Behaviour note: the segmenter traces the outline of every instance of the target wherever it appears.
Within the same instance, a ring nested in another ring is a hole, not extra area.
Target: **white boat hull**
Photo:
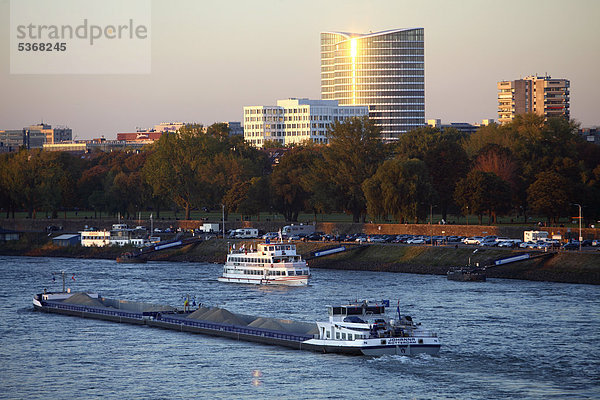
[[[223,276],[218,278],[218,282],[235,283],[240,283],[262,285],[276,285],[299,286],[304,286],[308,285],[309,276],[282,277],[272,278],[248,277],[231,277]]]
[[[340,353],[361,354],[369,356],[396,355],[407,355],[426,354],[435,355],[439,353],[440,347],[440,343],[438,338],[392,338],[388,339],[363,339],[350,341],[323,339],[312,339],[303,343],[317,348],[321,348],[324,352],[333,353]]]

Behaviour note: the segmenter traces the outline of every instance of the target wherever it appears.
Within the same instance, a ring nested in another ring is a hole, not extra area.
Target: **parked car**
[[[277,239],[279,237],[279,233],[277,232],[268,232],[261,237],[264,239]]]
[[[381,236],[377,235],[373,235],[368,238],[368,241],[372,243],[384,243],[387,241]]]
[[[509,240],[504,240],[506,241],[502,241],[498,242],[497,247],[507,248],[511,248],[515,247],[515,243],[513,241]]]
[[[578,250],[579,248],[579,243],[574,242],[570,242],[565,244],[562,246],[562,249],[567,250]]]
[[[469,237],[464,240],[464,243],[470,245],[478,245],[483,239],[483,237],[479,236],[472,236],[474,237]]]
[[[422,237],[414,237],[409,239],[405,242],[408,244],[422,244],[426,243],[426,239]]]

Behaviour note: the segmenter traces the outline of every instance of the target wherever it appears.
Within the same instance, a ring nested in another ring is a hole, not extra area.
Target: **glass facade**
[[[340,105],[366,105],[369,109],[369,116],[382,130],[382,139],[390,140],[397,139],[401,134],[425,124],[424,79],[424,30],[421,28],[392,30],[374,33],[363,34],[339,32],[321,32],[321,99],[326,100],[338,100]]]

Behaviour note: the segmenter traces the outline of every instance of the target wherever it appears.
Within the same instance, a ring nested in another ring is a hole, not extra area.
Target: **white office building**
[[[327,132],[328,127],[336,121],[341,121],[353,117],[360,117],[368,115],[368,106],[340,106],[337,100],[315,100],[291,98],[286,100],[278,100],[276,106],[247,106],[243,108],[244,139],[255,147],[262,147],[266,141],[276,141],[283,145],[308,141],[324,144],[328,143]]]

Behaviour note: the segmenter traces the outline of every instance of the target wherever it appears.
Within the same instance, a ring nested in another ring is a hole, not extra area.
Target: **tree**
[[[224,198],[224,203],[228,205],[231,210],[241,213],[243,215],[260,215],[260,211],[268,209],[269,199],[269,194],[268,179],[265,177],[255,177],[247,181],[240,182],[233,186],[226,194]]]
[[[230,129],[228,124],[224,122],[219,122],[221,123],[214,123],[211,125],[207,127],[206,132],[207,135],[215,137],[215,138],[224,139],[228,137],[230,132]]]
[[[457,184],[455,192],[455,199],[457,203],[462,209],[464,213],[470,212],[479,216],[479,224],[482,224],[482,218],[483,214],[487,213],[489,217],[490,223],[495,223],[497,215],[507,212],[510,208],[510,200],[511,198],[509,185],[494,173],[472,170],[466,177],[460,180]]]
[[[270,179],[271,198],[274,209],[283,215],[287,222],[292,222],[297,221],[299,213],[308,208],[311,194],[303,185],[306,181],[305,175],[309,173],[307,166],[314,165],[315,155],[310,148],[298,146],[288,151],[280,160],[280,162],[274,169]]]
[[[419,218],[426,219],[428,207],[432,203],[435,196],[435,192],[431,184],[426,165],[423,161],[415,159],[409,160],[393,159],[385,162],[379,167],[375,175],[365,181],[362,186],[367,200],[367,210],[370,215],[381,218],[391,215],[401,223],[405,221],[413,221],[417,223]]]
[[[143,174],[146,181],[152,188],[155,196],[169,198],[177,205],[185,210],[185,219],[189,219],[191,210],[203,201],[203,177],[200,172],[203,168],[203,152],[210,152],[215,147],[214,138],[202,134],[202,127],[198,125],[182,127],[178,133],[162,135],[156,144],[143,169]]]
[[[262,176],[266,171],[266,156],[244,142],[243,138],[225,136],[218,123],[210,126],[209,133],[204,133],[201,125],[188,125],[181,128],[177,134],[163,135],[153,148],[143,169],[143,176],[152,188],[154,197],[168,199],[185,210],[185,218],[189,219],[191,209],[203,206],[212,206],[224,204],[229,211],[229,205],[224,202],[226,195],[231,188],[239,185],[255,176]]]
[[[348,119],[343,122],[335,121],[328,131],[329,145],[323,149],[323,160],[316,162],[311,175],[323,185],[330,184],[333,195],[332,201],[336,208],[352,214],[354,223],[364,218],[366,211],[366,200],[362,188],[363,182],[374,174],[383,159],[383,148],[380,138],[380,129],[366,117]]]
[[[570,205],[569,201],[572,197],[569,181],[559,174],[553,171],[546,171],[538,174],[535,181],[527,188],[527,197],[531,210],[536,213],[546,216],[549,223],[552,221],[557,222],[559,217],[567,215]]]
[[[438,196],[437,201],[443,219],[447,219],[448,210],[453,204],[453,198],[456,182],[467,173],[470,159],[460,143],[465,139],[465,134],[451,128],[447,128],[442,131],[436,128],[428,127],[423,127],[412,130],[399,138],[398,142],[392,145],[392,152],[400,157],[420,159],[426,163],[430,176],[431,183]]]

